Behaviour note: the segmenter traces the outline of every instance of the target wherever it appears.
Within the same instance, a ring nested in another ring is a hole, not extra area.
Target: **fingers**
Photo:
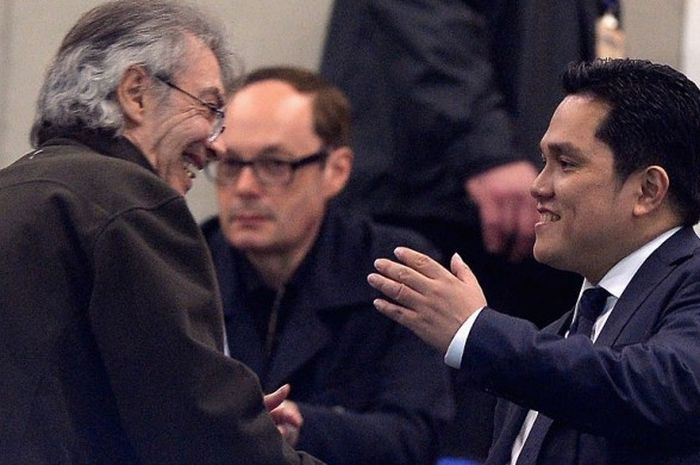
[[[459,280],[463,282],[467,282],[476,279],[468,266],[463,260],[459,254],[455,253],[452,257],[450,263],[450,267],[452,272]]]
[[[412,270],[425,277],[434,279],[446,275],[447,271],[444,267],[430,257],[407,247],[398,247],[393,251],[398,260]]]
[[[416,318],[417,315],[415,311],[400,305],[388,301],[383,299],[375,299],[373,303],[376,309],[381,313],[400,324],[413,329],[412,321]]]
[[[538,218],[537,212],[531,201],[527,201],[518,211],[517,226],[517,231],[509,257],[511,261],[521,261],[531,255],[535,237],[534,226]]]
[[[270,411],[270,415],[278,430],[290,445],[295,446],[299,439],[300,431],[304,423],[304,419],[298,406],[294,401],[284,400],[278,407]]]
[[[291,389],[290,384],[285,384],[272,393],[265,395],[263,399],[264,404],[268,412],[273,410],[282,404],[282,403],[288,396]]]
[[[300,431],[296,426],[289,424],[284,423],[276,425],[278,430],[288,444],[293,447],[296,447],[299,439]]]
[[[374,266],[379,273],[373,273],[368,276],[369,284],[393,300],[411,308],[417,304],[425,294],[431,290],[433,280],[442,277],[449,277],[450,273],[436,261],[425,255],[408,248],[400,247],[395,250],[395,254],[401,263],[386,259],[377,259]]]

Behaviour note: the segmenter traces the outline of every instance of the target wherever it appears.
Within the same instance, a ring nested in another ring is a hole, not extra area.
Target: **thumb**
[[[268,394],[264,396],[264,403],[267,410],[269,411],[273,410],[277,407],[286,399],[290,392],[291,388],[289,384],[285,384],[272,393]]]
[[[470,283],[476,281],[476,277],[474,275],[471,270],[458,253],[454,253],[452,257],[450,263],[450,268],[453,274],[461,281],[466,283]]]
[[[475,309],[484,307],[486,304],[486,299],[476,277],[468,266],[456,252],[451,259],[450,266],[452,273],[456,276],[458,280],[465,284],[468,291],[466,295],[471,307]]]

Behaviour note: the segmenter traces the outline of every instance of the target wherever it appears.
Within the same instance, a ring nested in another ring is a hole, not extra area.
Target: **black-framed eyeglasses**
[[[325,161],[329,153],[329,149],[324,147],[317,152],[303,156],[292,161],[264,155],[254,160],[242,160],[231,157],[226,157],[208,164],[205,168],[205,173],[210,180],[219,186],[227,186],[235,183],[245,167],[250,166],[258,181],[264,186],[285,186],[290,184],[297,170],[311,164]]]
[[[155,75],[155,78],[169,87],[178,91],[196,101],[210,110],[214,117],[214,124],[211,132],[207,138],[208,143],[214,142],[222,133],[225,129],[224,121],[225,115],[224,109],[202,99],[186,91],[173,83],[168,79],[161,76]]]

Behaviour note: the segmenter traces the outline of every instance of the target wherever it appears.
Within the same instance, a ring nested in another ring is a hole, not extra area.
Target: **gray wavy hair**
[[[124,118],[116,98],[116,89],[125,71],[133,65],[143,66],[151,75],[170,77],[186,68],[187,37],[188,33],[205,43],[213,52],[219,63],[226,92],[232,92],[236,81],[236,68],[235,57],[231,52],[222,26],[192,6],[180,2],[165,0],[116,0],[101,5],[84,14],[65,37],[47,72],[37,103],[36,114],[30,137],[32,145],[36,147],[49,138],[71,130],[93,130],[116,135],[122,133]]]

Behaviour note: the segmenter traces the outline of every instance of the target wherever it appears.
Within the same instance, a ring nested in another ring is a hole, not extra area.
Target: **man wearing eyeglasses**
[[[47,73],[38,102],[32,140],[35,150],[0,172],[0,245],[0,373],[0,465],[52,465],[307,464],[319,462],[287,445],[266,410],[282,400],[285,393],[264,399],[256,377],[241,363],[226,356],[221,302],[208,249],[182,195],[190,189],[196,171],[222,154],[223,102],[236,81],[226,39],[215,23],[183,2],[162,0],[119,0],[103,4],[85,14],[65,37]]]
[[[218,188],[219,216],[202,226],[214,257],[223,299],[228,344],[231,355],[249,365],[259,376],[264,390],[272,390],[288,382],[291,386],[290,397],[275,414],[289,442],[331,464],[430,464],[434,458],[437,425],[452,414],[447,379],[439,356],[398,325],[376,313],[371,302],[378,295],[367,285],[364,276],[379,251],[389,251],[405,241],[432,255],[432,247],[413,233],[377,225],[328,206],[330,201],[344,188],[351,170],[352,152],[349,146],[349,106],[343,94],[315,74],[298,68],[262,68],[249,74],[226,107],[226,131],[222,137],[226,151],[220,160],[209,166],[208,173]]]

